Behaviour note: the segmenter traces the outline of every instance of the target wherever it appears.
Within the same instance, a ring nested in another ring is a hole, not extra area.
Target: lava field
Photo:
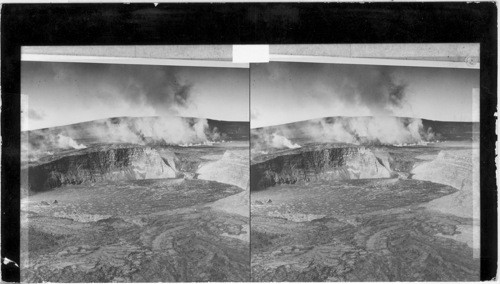
[[[473,150],[477,146],[470,142],[451,143],[435,143],[424,146],[352,146],[311,143],[295,149],[276,149],[264,152],[253,151],[251,170],[251,281],[475,281],[479,280],[479,246],[477,210],[478,182],[472,175],[473,167],[478,167],[478,158]]]
[[[46,129],[23,134],[33,146],[41,143],[50,136],[77,130],[81,137],[75,138],[76,143],[84,143],[86,147],[71,149],[45,148],[43,154],[23,160],[22,172],[21,229],[21,281],[26,282],[170,282],[245,281],[250,280],[249,221],[248,215],[249,159],[248,129],[248,124],[210,121],[208,126],[224,130],[229,141],[218,141],[197,145],[173,145],[162,143],[107,143],[98,137],[84,137],[85,130],[94,125],[90,122],[56,129]],[[125,118],[111,120],[117,125]],[[106,125],[101,120],[97,125]]]
[[[309,139],[297,128],[289,140],[281,135],[262,136],[280,129],[253,129],[249,137],[262,140],[248,142],[249,123],[208,121],[206,140],[177,144],[145,136],[133,127],[127,133],[135,136],[135,142],[111,141],[90,135],[89,127],[116,127],[113,134],[124,125],[136,126],[143,122],[155,124],[159,118],[119,118],[22,133],[24,141],[39,150],[23,156],[21,172],[21,282],[115,282],[302,281],[479,281],[479,181],[476,172],[479,168],[478,146],[474,139],[399,144],[328,142]],[[449,126],[460,131],[471,126],[423,121],[436,128]],[[60,138],[73,135],[72,147],[57,148]],[[446,138],[463,139],[452,132],[443,132]],[[184,119],[183,125],[195,125],[197,119]],[[274,142],[281,142],[283,147],[270,147]],[[400,118],[406,124],[410,119]]]

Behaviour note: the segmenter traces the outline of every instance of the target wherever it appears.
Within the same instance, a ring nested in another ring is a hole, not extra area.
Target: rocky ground
[[[478,147],[472,142],[442,142],[416,146],[359,145],[299,140],[288,141],[294,149],[276,149],[252,148],[251,167],[249,172],[248,124],[209,121],[210,132],[223,129],[227,140],[194,145],[175,145],[152,142],[141,136],[141,143],[108,143],[99,137],[90,139],[86,123],[68,128],[42,130],[24,134],[35,146],[53,131],[74,135],[76,149],[45,149],[24,159],[22,165],[21,266],[23,282],[148,282],[241,281],[472,281],[479,280]],[[432,128],[455,129],[445,137],[455,137],[463,125],[433,123]],[[113,125],[123,122],[121,118],[110,120]]]
[[[94,147],[59,155],[48,160],[25,167],[27,177],[25,185],[37,180],[30,179],[33,171],[49,172],[48,176],[55,180],[54,186],[38,187],[36,192],[25,188],[22,203],[22,282],[139,282],[246,281],[250,280],[249,253],[249,219],[240,213],[248,210],[249,204],[229,202],[234,198],[248,193],[248,142],[231,142],[208,146],[186,147],[173,146],[163,147],[131,147],[107,146],[103,149]],[[103,163],[91,163],[93,156],[102,158]],[[228,174],[224,178],[220,170]]]
[[[306,163],[286,162],[275,163],[280,156],[292,155],[280,160],[294,161],[295,155],[310,156],[311,147],[280,151],[260,158],[252,156],[252,179],[255,169],[269,174],[259,176],[268,179],[272,176],[275,183],[251,192],[251,265],[253,281],[477,281],[479,277],[479,259],[477,255],[477,236],[472,233],[478,224],[471,210],[456,214],[464,205],[472,209],[478,188],[472,186],[474,161],[478,159],[470,143],[447,144],[443,143],[420,147],[395,147],[391,146],[367,147],[361,155],[350,151],[335,164],[326,157],[324,149],[332,146],[313,146],[322,153],[316,156],[313,171],[303,171]],[[333,173],[343,170],[354,172],[358,169],[371,169],[375,173],[383,167],[391,172],[390,177],[373,177],[361,179],[348,175],[335,179]],[[296,174],[296,182],[288,183],[280,176],[294,176],[292,172]],[[464,198],[450,198],[457,195]],[[357,164],[354,157],[359,157]]]

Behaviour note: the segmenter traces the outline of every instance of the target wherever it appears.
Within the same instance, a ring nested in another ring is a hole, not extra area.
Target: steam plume
[[[271,143],[272,147],[277,148],[287,148],[291,149],[300,148],[301,146],[297,144],[290,141],[290,140],[283,136],[273,133],[272,136]]]
[[[70,148],[75,149],[82,149],[86,148],[86,146],[78,143],[70,137],[60,134],[56,135],[55,146],[58,148],[66,149]]]
[[[167,117],[114,118],[88,122],[49,129],[37,130],[23,133],[23,141],[22,150],[27,153],[30,159],[46,155],[50,155],[55,152],[62,150],[75,149],[81,149],[85,148],[91,144],[102,144],[119,143],[143,145],[156,144],[183,145],[189,145],[208,144],[219,141],[225,138],[225,134],[220,134],[216,128],[210,129],[206,119],[189,119],[171,116]],[[76,141],[82,141],[81,144]]]
[[[333,117],[306,121],[261,129],[254,129],[252,135],[252,148],[258,150],[264,150],[270,148],[292,148],[301,147],[297,144],[293,144],[290,139],[310,142],[325,143],[344,143],[360,145],[374,144],[381,145],[393,145],[424,144],[435,139],[436,135],[431,128],[425,129],[421,119],[393,117]]]
[[[90,101],[96,101],[95,103],[111,104],[117,100],[138,109],[144,108],[145,112],[151,114],[148,110],[152,108],[156,115],[165,115],[166,113],[176,115],[181,111],[192,107],[196,108],[192,95],[194,85],[185,74],[185,69],[173,66],[153,66],[92,64],[48,63],[31,62],[22,75],[24,80],[28,81],[34,78],[43,82],[50,82],[55,86],[65,86],[71,84],[71,88],[75,88]]]
[[[111,142],[142,144],[155,143],[159,142],[169,144],[202,143],[214,138],[220,137],[216,129],[210,130],[206,119],[187,119],[179,117],[169,116],[161,117],[120,118],[100,120],[81,128],[69,128],[72,137],[92,137],[97,140],[110,143]]]
[[[310,107],[316,107],[325,113],[324,106],[331,106],[335,112],[341,111],[340,115],[372,115],[376,116],[385,115],[394,115],[396,111],[404,109],[407,105],[408,83],[399,77],[392,66],[376,66],[329,64],[291,63],[281,63],[258,65],[256,70],[252,70],[257,88],[265,89],[271,86],[284,86],[288,92],[280,98],[299,103],[298,108],[303,104]],[[357,112],[352,114],[345,113],[345,109]],[[263,113],[263,109],[256,109],[255,113],[259,112]],[[292,108],[298,105],[291,104]],[[284,112],[290,109],[283,109]]]
[[[311,121],[304,130],[307,136],[319,142],[337,142],[359,144],[383,144],[387,145],[400,144],[418,144],[430,140],[433,134],[424,130],[421,119],[403,119],[395,117],[356,117],[352,118],[337,119],[330,121],[323,119]]]

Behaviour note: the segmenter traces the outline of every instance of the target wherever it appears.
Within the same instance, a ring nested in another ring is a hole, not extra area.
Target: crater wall
[[[67,184],[74,184],[91,183],[101,181],[149,179],[164,178],[174,178],[177,174],[171,167],[166,164],[157,151],[148,147],[133,147],[131,148],[125,148],[111,149],[103,151],[87,152],[79,155],[65,156],[55,160],[23,169],[22,176],[27,177],[27,186],[30,192],[34,193],[49,190]]]
[[[442,150],[434,160],[420,164],[413,169],[413,179],[425,180],[437,183],[449,185],[459,190],[458,192],[434,200],[428,203],[427,208],[445,213],[467,218],[475,216],[479,217],[479,197],[480,193],[479,186],[479,158],[478,153],[470,150]]]
[[[335,180],[352,179],[375,178],[386,178],[391,177],[391,173],[390,169],[386,168],[370,149],[363,147],[343,147],[341,148],[333,148],[309,151],[285,155],[278,156],[251,166],[251,190],[257,190],[281,184],[292,184],[317,180]]]

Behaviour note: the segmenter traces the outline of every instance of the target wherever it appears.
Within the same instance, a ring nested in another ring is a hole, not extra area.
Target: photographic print
[[[253,281],[478,281],[480,270],[479,245],[479,69],[283,62],[251,65],[251,265]]]
[[[244,68],[128,65],[121,64],[36,62],[24,61],[22,65],[21,91],[22,95],[22,124],[21,275],[22,282],[155,282],[248,281],[250,272],[249,257],[249,69]]]
[[[12,3],[1,5],[2,173],[1,280],[16,283],[65,283],[276,282],[491,281],[498,271],[498,203],[495,159],[497,88],[497,6],[493,3],[364,3],[132,3],[84,4],[52,3],[29,5]]]

